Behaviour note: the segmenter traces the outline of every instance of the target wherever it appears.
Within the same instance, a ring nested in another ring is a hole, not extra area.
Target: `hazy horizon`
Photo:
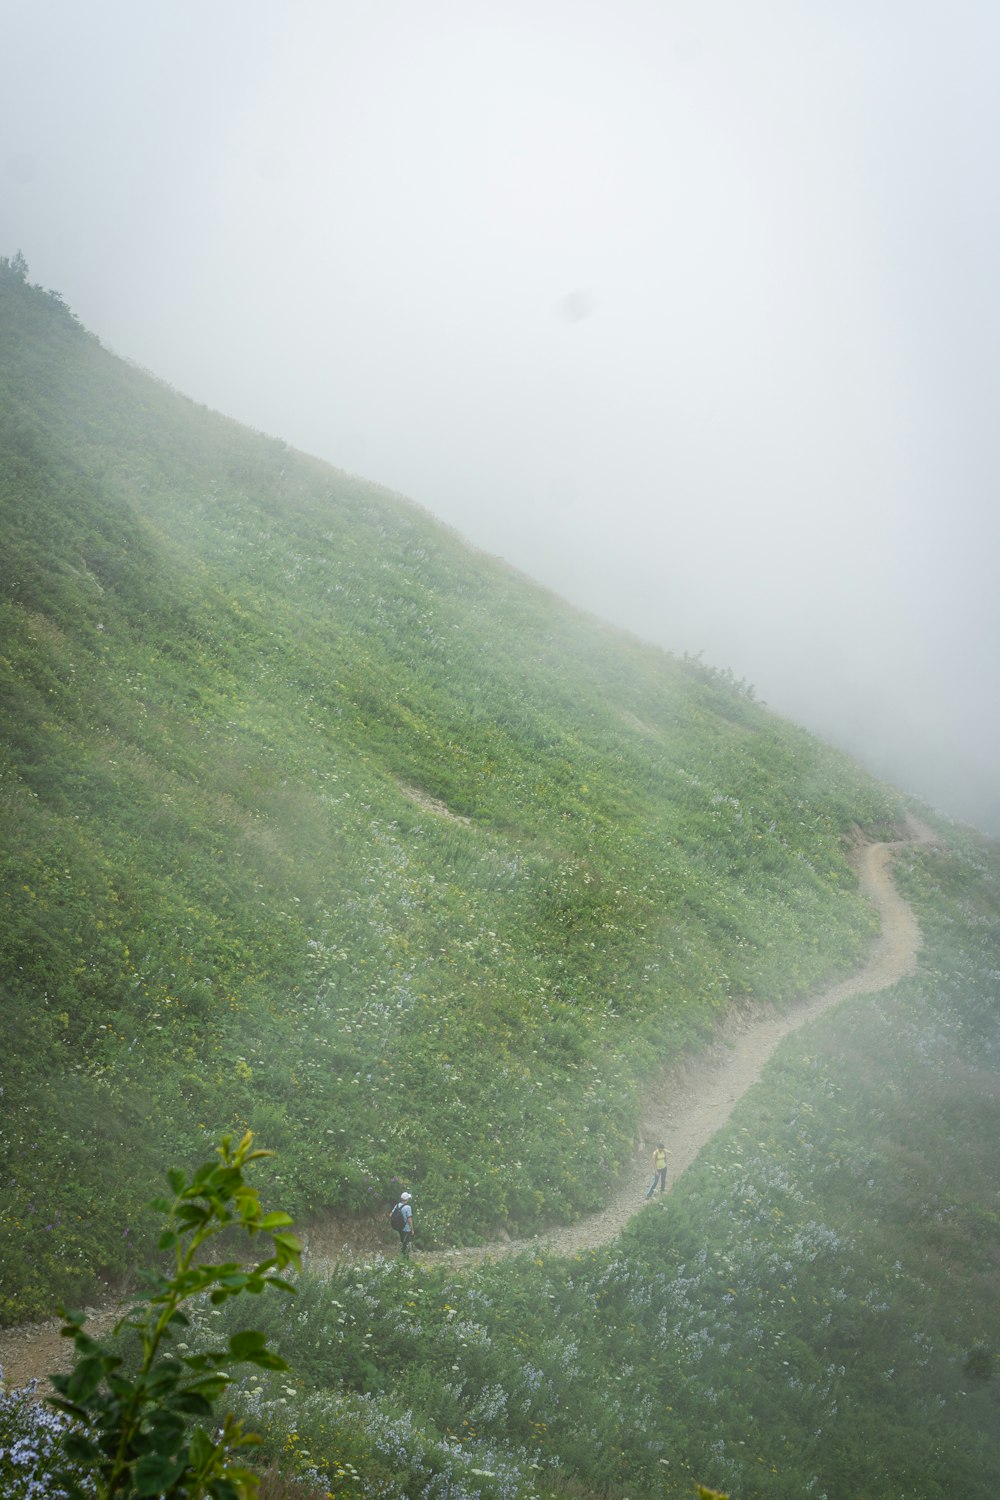
[[[5,9],[0,176],[0,253],[26,255],[32,279],[56,288],[101,340],[200,401],[401,493],[571,601],[677,653],[695,652],[749,680],[769,706],[849,750],[874,771],[952,815],[1000,835],[1000,603],[998,595],[997,277],[1000,12],[985,4],[810,4],[513,2],[500,13],[476,4],[266,4],[41,0]]]

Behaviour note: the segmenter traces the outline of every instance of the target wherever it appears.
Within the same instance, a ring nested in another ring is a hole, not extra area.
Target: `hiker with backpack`
[[[658,1183],[661,1195],[665,1190],[667,1178],[667,1167],[668,1159],[672,1154],[661,1141],[654,1150],[652,1158],[653,1172],[652,1180],[645,1195],[646,1199],[650,1199],[653,1195]]]
[[[411,1204],[411,1193],[403,1191],[399,1200],[389,1214],[389,1222],[391,1227],[398,1232],[400,1239],[400,1254],[407,1257],[410,1252],[415,1229]]]

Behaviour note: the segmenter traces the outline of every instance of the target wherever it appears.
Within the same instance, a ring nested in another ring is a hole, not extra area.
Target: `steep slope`
[[[901,815],[897,797],[810,737],[768,714],[728,675],[651,649],[585,616],[462,542],[415,507],[198,407],[105,351],[55,298],[0,264],[0,792],[3,830],[0,911],[5,994],[3,1318],[39,1311],[129,1264],[162,1163],[195,1158],[221,1129],[251,1126],[280,1153],[276,1190],[297,1213],[378,1205],[404,1175],[435,1206],[422,1222],[427,1244],[532,1228],[596,1208],[632,1146],[643,1078],[702,1037],[737,999],[789,999],[856,963],[872,923],[843,854],[853,828],[886,833]],[[39,1244],[29,1266],[17,1250],[25,1232]]]

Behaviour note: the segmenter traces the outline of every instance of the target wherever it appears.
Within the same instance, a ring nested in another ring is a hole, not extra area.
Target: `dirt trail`
[[[652,1145],[662,1139],[671,1152],[669,1179],[673,1184],[730,1116],[735,1104],[759,1078],[767,1061],[785,1036],[847,998],[884,989],[913,972],[922,937],[912,910],[896,892],[889,869],[893,853],[908,841],[862,846],[857,862],[861,888],[878,912],[882,927],[863,968],[849,978],[823,990],[787,1013],[765,1006],[729,1019],[710,1048],[664,1073],[648,1099],[643,1113],[641,1142],[603,1210],[587,1219],[523,1240],[505,1240],[483,1248],[418,1253],[418,1261],[464,1265],[524,1252],[569,1255],[613,1240],[644,1203]],[[59,1321],[0,1330],[0,1370],[9,1389],[65,1367],[71,1349],[59,1336]],[[388,1250],[382,1239],[352,1234],[335,1222],[311,1226],[304,1236],[308,1268],[318,1270],[338,1258],[356,1255],[371,1258]],[[99,1334],[111,1329],[125,1304],[89,1309],[88,1329]],[[931,843],[936,838],[931,829],[911,816],[908,820],[909,842]]]
[[[784,1013],[763,1005],[728,1019],[711,1047],[665,1072],[647,1100],[641,1126],[642,1138],[629,1169],[624,1170],[604,1209],[584,1220],[529,1238],[472,1249],[420,1254],[420,1260],[466,1264],[530,1250],[565,1256],[611,1241],[644,1205],[644,1193],[651,1176],[650,1160],[653,1146],[662,1140],[670,1151],[667,1191],[728,1119],[738,1101],[760,1077],[765,1065],[783,1038],[847,998],[881,991],[913,972],[921,942],[920,928],[910,907],[897,892],[889,871],[893,853],[910,842],[932,843],[936,836],[928,826],[909,816],[907,840],[861,846],[856,861],[862,891],[876,908],[882,926],[863,968]],[[336,1247],[313,1245],[314,1261],[336,1255]]]

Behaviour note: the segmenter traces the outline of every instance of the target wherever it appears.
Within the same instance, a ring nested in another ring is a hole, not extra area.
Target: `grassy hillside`
[[[296,1214],[379,1211],[401,1178],[420,1192],[424,1244],[463,1241],[593,1209],[633,1139],[643,1076],[706,1034],[727,1006],[749,994],[785,1001],[858,960],[872,927],[843,854],[853,828],[883,833],[900,814],[899,798],[817,741],[765,712],[729,675],[666,655],[582,615],[496,561],[476,553],[414,506],[203,409],[105,351],[56,298],[0,262],[0,925],[4,995],[0,1320],[40,1313],[131,1265],[163,1163],[196,1160],[223,1129],[249,1126],[281,1154],[273,1192]]]
[[[267,1432],[270,1453],[324,1479],[311,1493],[367,1495],[596,1496],[690,1500],[697,1480],[744,1500],[988,1500],[1000,1493],[1000,1256],[996,1148],[1000,1125],[1000,853],[995,845],[954,837],[935,852],[915,849],[900,860],[899,878],[918,911],[927,942],[918,975],[873,999],[851,1002],[789,1038],[727,1126],[666,1198],[641,1214],[617,1244],[568,1260],[524,1257],[461,1273],[419,1265],[338,1270],[330,1279],[305,1278],[293,1319],[263,1308],[263,1321],[293,1365],[294,1378],[254,1376],[242,1382],[235,1407]]]

